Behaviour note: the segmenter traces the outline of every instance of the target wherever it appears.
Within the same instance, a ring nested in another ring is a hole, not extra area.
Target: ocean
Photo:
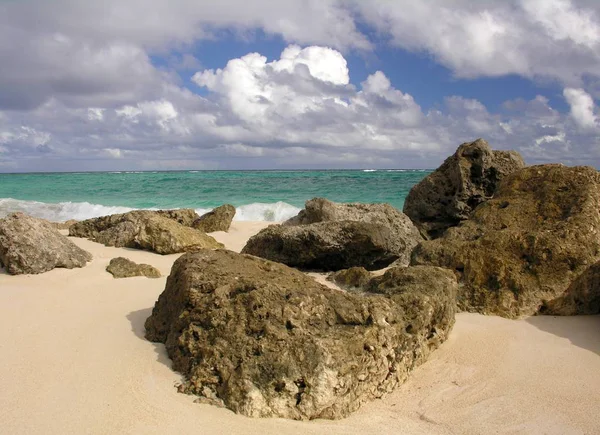
[[[0,218],[14,211],[21,211],[34,216],[54,221],[79,220],[138,209],[156,209],[195,208],[200,215],[224,203],[233,204],[237,210],[235,219],[250,221],[280,221],[296,215],[308,199],[322,197],[338,202],[387,203],[401,210],[409,190],[428,174],[431,170],[413,170],[392,169],[388,170],[332,170],[258,171],[190,171],[54,173],[0,174]]]

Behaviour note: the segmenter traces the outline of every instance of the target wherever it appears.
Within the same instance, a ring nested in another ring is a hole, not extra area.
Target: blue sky
[[[600,2],[589,0],[432,0],[417,3],[406,0],[308,0],[254,1],[139,0],[94,2],[33,0],[0,3],[0,172],[27,171],[195,169],[355,168],[436,167],[463,142],[482,137],[494,148],[519,150],[529,164],[555,162],[600,166]]]

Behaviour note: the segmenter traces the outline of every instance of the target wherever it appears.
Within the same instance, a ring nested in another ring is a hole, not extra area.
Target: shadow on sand
[[[569,340],[572,344],[600,355],[600,315],[562,316],[542,316],[528,317],[525,321],[541,330]]]
[[[148,341],[145,337],[145,329],[144,324],[146,320],[150,315],[153,309],[151,308],[130,312],[126,317],[130,321],[132,330],[137,337],[152,345],[157,356],[157,361],[165,365],[170,369],[172,368],[172,361],[168,358],[164,344],[160,343],[155,343]]]

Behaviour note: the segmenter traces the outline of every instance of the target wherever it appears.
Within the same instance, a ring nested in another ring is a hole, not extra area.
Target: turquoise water
[[[430,172],[421,170],[331,170],[327,171],[190,171],[168,172],[104,172],[82,173],[18,174],[0,174],[0,216],[13,211],[24,211],[30,214],[54,220],[81,219],[134,209],[159,209],[189,207],[203,212],[225,203],[233,204],[238,209],[237,220],[280,220],[296,214],[306,200],[316,197],[324,197],[337,202],[386,202],[400,209],[410,188]]]

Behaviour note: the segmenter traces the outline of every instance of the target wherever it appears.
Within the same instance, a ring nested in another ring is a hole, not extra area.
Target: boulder
[[[485,140],[479,139],[473,142],[460,145],[455,154],[446,159],[441,166],[412,188],[405,201],[403,210],[427,238],[436,238],[440,236],[449,228],[457,225],[462,221],[468,219],[475,208],[483,202],[492,197],[499,182],[508,175],[524,167],[525,163],[519,153],[512,151],[493,151]]]
[[[0,220],[0,262],[10,274],[36,274],[48,271],[57,267],[68,268],[82,267],[92,259],[92,255],[79,247],[63,235],[45,220],[31,217],[22,213],[14,213]]]
[[[192,227],[207,233],[218,231],[228,231],[236,211],[235,207],[226,203],[225,205],[220,206],[205,214],[193,222]]]
[[[149,250],[161,254],[169,254],[178,253],[200,248],[218,248],[224,246],[213,238],[200,231],[181,224],[178,220],[185,221],[187,213],[180,215],[175,210],[162,213],[150,211],[135,211],[81,221],[68,228],[70,236],[84,237],[108,246],[125,247]]]
[[[371,274],[363,267],[353,267],[348,269],[344,269],[330,274],[327,279],[342,288],[352,290],[364,287],[371,279]]]
[[[582,314],[589,315],[600,314],[600,262],[597,262],[584,271],[569,287],[565,292],[556,299],[546,302],[540,310],[540,313],[554,315],[573,315]]]
[[[367,401],[380,397],[405,381],[412,370],[424,361],[447,337],[454,322],[456,280],[450,271],[427,267],[418,268],[422,277],[436,276],[423,286],[415,279],[383,279],[376,292],[352,293],[327,288],[300,272],[284,265],[224,250],[203,250],[183,255],[175,261],[166,285],[145,325],[147,338],[165,344],[174,369],[186,375],[180,391],[201,396],[201,401],[224,405],[235,412],[253,417],[278,417],[296,419],[343,418]]]
[[[361,266],[371,270],[386,267],[400,257],[396,249],[396,241],[389,227],[379,224],[351,221],[331,221],[295,226],[272,225],[264,229],[249,239],[242,252],[303,269],[333,271],[356,266]]]
[[[147,264],[138,264],[124,257],[117,257],[112,259],[106,269],[110,273],[112,274],[114,278],[123,278],[140,276],[144,276],[150,278],[160,278],[161,274],[159,270],[152,266]]]
[[[346,221],[354,221],[382,225],[389,228],[391,237],[390,247],[398,256],[395,265],[408,265],[411,251],[422,239],[417,229],[408,216],[390,205],[386,204],[340,203],[336,203],[323,198],[315,198],[305,202],[305,208],[296,216],[283,223],[284,226],[306,225],[321,222]]]
[[[456,272],[463,284],[458,297],[459,309],[511,317],[535,314],[543,307],[546,301],[552,301],[568,289],[576,278],[592,264],[600,260],[600,174],[592,167],[567,167],[555,164],[527,167],[503,179],[500,184],[493,199],[480,204],[475,210],[471,218],[457,227],[451,228],[439,239],[423,242],[413,251],[412,264],[425,264],[450,268]]]

